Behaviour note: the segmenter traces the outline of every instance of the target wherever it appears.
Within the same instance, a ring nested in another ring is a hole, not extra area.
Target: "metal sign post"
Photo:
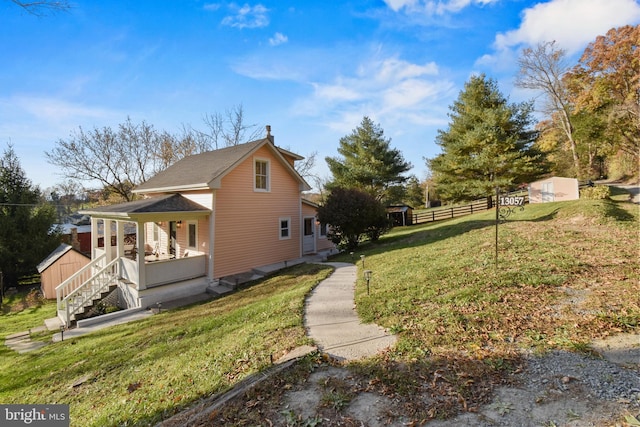
[[[495,267],[497,272],[498,267],[499,239],[498,240],[499,224],[504,223],[510,215],[514,214],[517,208],[522,212],[524,209],[525,196],[501,196],[500,193],[499,187],[496,187],[496,211],[495,234]]]

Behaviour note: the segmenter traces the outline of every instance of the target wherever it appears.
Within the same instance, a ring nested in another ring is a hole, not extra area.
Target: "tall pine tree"
[[[434,158],[427,160],[427,165],[431,169],[438,192],[445,201],[461,201],[490,196],[495,192],[495,188],[507,189],[537,177],[546,171],[546,163],[541,153],[535,150],[532,145],[537,135],[531,128],[532,120],[531,116],[532,108],[531,103],[509,104],[500,92],[495,81],[480,75],[471,78],[465,85],[464,89],[451,107],[449,116],[451,121],[447,130],[438,132],[436,142],[442,149],[442,153]]]
[[[407,179],[403,174],[411,169],[411,164],[405,161],[399,150],[390,148],[390,140],[384,137],[384,131],[369,118],[365,116],[360,125],[349,135],[345,136],[340,139],[338,151],[342,157],[327,157],[326,161],[333,176],[332,180],[327,185],[327,189],[338,188],[354,188],[368,193],[379,200],[385,200],[387,189],[391,186],[404,183]]]
[[[52,229],[56,216],[55,211],[52,206],[44,204],[39,189],[32,186],[31,181],[27,178],[13,149],[10,145],[0,159],[0,266],[6,286],[13,286],[17,285],[19,278],[26,275],[37,273],[36,267],[60,242],[58,233]]]

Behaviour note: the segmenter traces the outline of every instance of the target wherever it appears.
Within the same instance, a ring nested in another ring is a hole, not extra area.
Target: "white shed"
[[[578,180],[574,178],[556,177],[552,177],[530,183],[528,187],[529,203],[536,203],[575,200],[579,199],[579,187]]]

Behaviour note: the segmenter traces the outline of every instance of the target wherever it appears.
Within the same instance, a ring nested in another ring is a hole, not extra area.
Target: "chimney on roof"
[[[78,232],[76,227],[72,227],[70,231],[71,231],[71,244],[72,248],[78,251],[80,251],[81,247],[80,242],[78,236]]]
[[[271,133],[271,125],[266,125],[266,138],[268,138],[273,144],[274,142],[274,138],[272,134]]]

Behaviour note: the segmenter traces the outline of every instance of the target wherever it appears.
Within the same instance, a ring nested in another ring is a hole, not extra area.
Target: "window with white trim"
[[[197,221],[188,221],[187,224],[187,247],[190,249],[197,250],[197,240],[198,232]]]
[[[160,238],[160,228],[157,223],[153,223],[153,238],[154,242],[159,242]]]
[[[327,224],[324,224],[320,223],[319,228],[319,234],[321,238],[326,238],[327,236]]]
[[[291,221],[288,217],[286,218],[279,218],[279,239],[282,240],[289,239],[291,238],[291,234],[290,225]]]
[[[262,159],[255,159],[254,164],[254,174],[255,178],[254,185],[254,191],[269,191],[270,180],[269,177],[269,161]]]

